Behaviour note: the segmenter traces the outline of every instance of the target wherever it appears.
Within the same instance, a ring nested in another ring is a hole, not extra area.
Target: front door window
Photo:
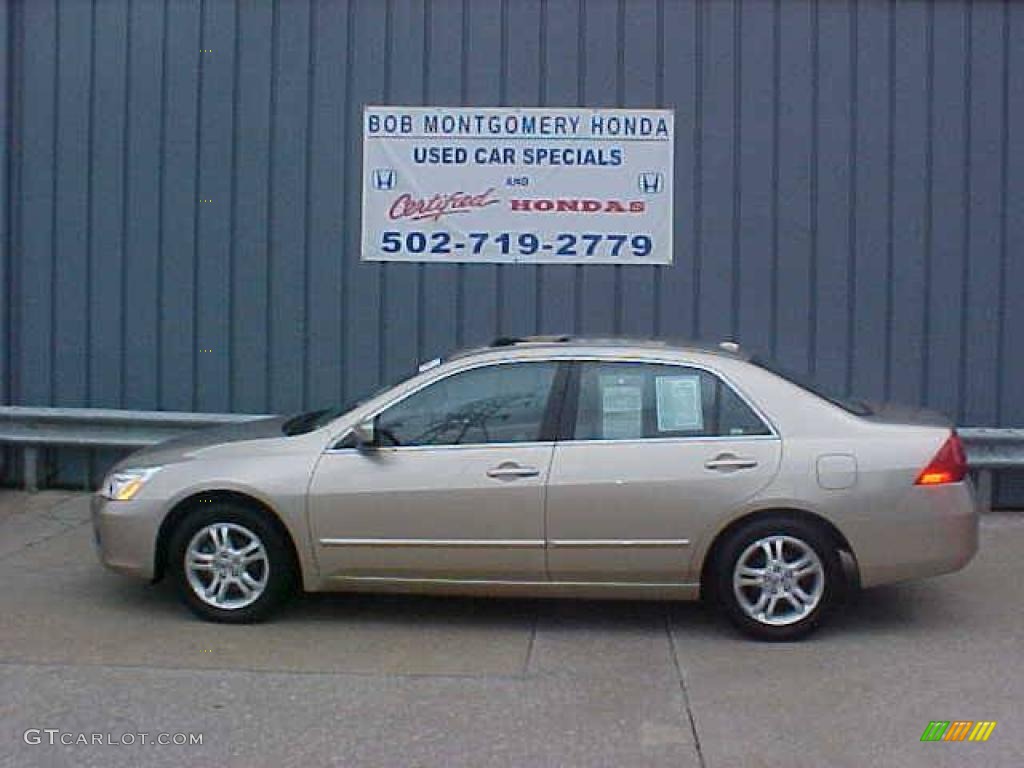
[[[549,397],[558,363],[553,362],[499,364],[468,370],[440,380],[413,394],[384,411],[375,419],[375,432],[382,446],[437,446],[534,442],[541,441]]]

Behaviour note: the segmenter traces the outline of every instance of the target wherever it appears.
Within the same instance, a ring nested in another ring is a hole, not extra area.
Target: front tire
[[[172,535],[169,546],[170,573],[179,596],[194,613],[206,620],[224,623],[249,623],[266,619],[294,590],[296,569],[289,544],[264,513],[244,506],[220,502],[200,505],[185,515]]]
[[[827,535],[817,526],[800,519],[779,517],[753,521],[733,532],[724,543],[715,566],[715,588],[720,605],[732,623],[747,635],[759,640],[788,641],[800,639],[816,629],[842,591],[843,575],[839,554]]]

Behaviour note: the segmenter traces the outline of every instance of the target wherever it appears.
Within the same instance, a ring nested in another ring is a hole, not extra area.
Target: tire
[[[260,621],[271,615],[295,589],[297,569],[289,543],[264,512],[238,504],[214,502],[199,506],[186,514],[171,535],[168,552],[169,571],[174,586],[184,603],[199,617],[214,622],[238,624]]]
[[[715,595],[724,613],[737,628],[752,638],[769,641],[791,641],[801,639],[815,630],[843,592],[844,575],[838,552],[827,534],[814,524],[797,518],[776,517],[753,521],[740,527],[725,540],[714,565]]]

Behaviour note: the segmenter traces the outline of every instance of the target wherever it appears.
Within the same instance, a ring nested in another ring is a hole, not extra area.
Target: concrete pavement
[[[745,641],[700,605],[634,602],[490,600],[345,595],[307,596],[272,623],[251,627],[226,627],[194,621],[165,586],[150,587],[102,570],[92,551],[85,495],[0,493],[0,497],[0,766],[216,764],[222,766],[698,766],[951,766],[956,765],[1017,766],[1024,763],[1024,614],[1021,609],[1024,592],[1024,514],[994,513],[984,518],[981,555],[960,574],[866,592],[810,641],[784,646]],[[203,745],[47,745],[24,743],[25,730],[51,728],[66,733],[203,733]],[[988,743],[920,743],[920,736],[930,720],[998,720]]]

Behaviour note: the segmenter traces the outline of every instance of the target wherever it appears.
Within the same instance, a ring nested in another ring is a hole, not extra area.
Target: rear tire
[[[715,592],[719,605],[732,623],[745,634],[758,640],[789,641],[801,639],[816,629],[843,591],[844,576],[839,555],[832,541],[818,526],[798,518],[775,517],[749,522],[733,532],[723,543],[714,566]]]
[[[263,512],[241,505],[222,502],[211,502],[197,507],[185,515],[171,536],[168,553],[169,572],[180,598],[197,615],[206,620],[223,623],[249,623],[266,619],[293,592],[296,582],[296,567],[289,543]]]

